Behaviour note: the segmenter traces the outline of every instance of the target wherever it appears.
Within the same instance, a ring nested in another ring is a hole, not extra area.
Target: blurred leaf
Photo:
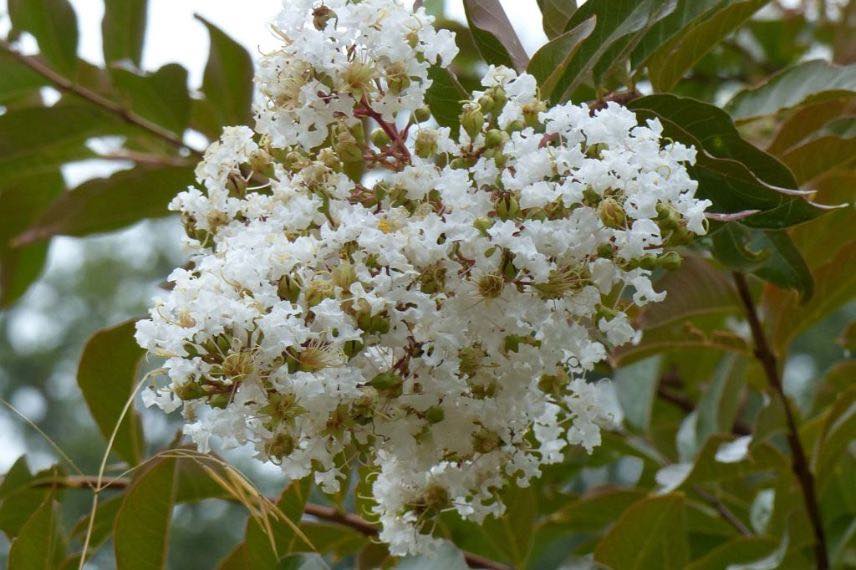
[[[542,13],[542,23],[545,34],[551,40],[561,35],[565,32],[566,26],[568,22],[577,8],[576,0],[538,0],[539,7]]]
[[[87,342],[77,371],[77,381],[91,414],[106,440],[109,441],[122,412],[135,390],[139,364],[145,352],[135,341],[134,336],[136,319],[96,332]],[[136,465],[141,461],[144,451],[143,434],[140,420],[132,405],[115,435],[112,450],[131,465]]]
[[[109,64],[117,61],[128,60],[139,68],[141,64],[143,47],[146,29],[148,0],[105,0],[105,11],[101,26],[104,60]]]
[[[498,65],[504,65],[520,71],[525,70],[528,62],[528,57],[499,0],[463,0],[464,8],[469,27],[479,51],[488,63]]]
[[[310,541],[319,551],[336,560],[355,555],[370,542],[371,538],[357,531],[345,526],[334,524],[303,522],[300,529],[306,534]]]
[[[291,482],[282,492],[277,502],[277,506],[290,523],[270,517],[270,530],[273,536],[269,536],[259,522],[253,518],[248,519],[245,536],[246,556],[249,565],[253,568],[271,568],[281,556],[299,550],[305,550],[310,547],[303,538],[295,532],[294,525],[299,525],[308,499],[311,482],[308,477],[301,480]]]
[[[636,67],[642,64],[661,47],[668,47],[667,42],[671,39],[687,29],[689,25],[701,17],[711,12],[713,8],[718,8],[727,2],[723,0],[679,0],[673,12],[652,26],[642,37],[633,51],[631,59],[632,65]]]
[[[277,570],[329,570],[329,567],[320,555],[312,553],[300,553],[286,556],[280,560],[276,566]]]
[[[91,558],[97,551],[112,535],[116,517],[124,499],[122,494],[100,501],[95,515],[87,553],[87,559]],[[70,534],[71,538],[82,541],[85,537],[89,526],[90,517],[88,512],[74,526]],[[78,566],[72,566],[71,561],[66,561],[65,568]],[[76,553],[73,558],[79,562],[80,553]]]
[[[815,448],[816,452],[813,461],[817,479],[817,487],[821,493],[836,473],[846,466],[840,460],[842,455],[846,453],[856,438],[856,388],[851,388],[841,393],[829,410],[823,423],[821,436]]]
[[[128,107],[137,114],[167,129],[180,137],[188,125],[190,117],[190,97],[187,89],[188,71],[180,64],[167,64],[151,74],[141,75],[129,70],[117,67],[112,70],[115,85],[127,100]]]
[[[5,475],[0,488],[0,529],[11,539],[17,535],[30,517],[53,491],[47,487],[36,487],[31,485],[34,480],[50,478],[59,474],[58,468],[52,468],[38,473],[34,476],[30,472],[25,456],[22,456],[13,464]]]
[[[838,66],[819,60],[813,60],[788,68],[770,78],[767,82],[757,87],[739,92],[729,101],[725,108],[736,120],[746,120],[761,116],[774,114],[782,110],[831,99],[837,99],[844,95],[851,96],[856,92],[856,64],[847,66]]]
[[[766,231],[754,230],[732,221],[712,234],[714,251],[718,260],[731,269],[752,273],[760,278],[786,289],[793,289],[799,292],[803,302],[808,300],[814,295],[814,283],[812,275],[802,256],[787,233],[783,231]]]
[[[668,91],[709,51],[740,26],[769,0],[735,0],[726,3],[719,9],[694,22],[665,46],[659,49],[648,61],[649,78],[657,91]]]
[[[42,56],[59,71],[69,76],[73,76],[77,63],[78,26],[75,13],[68,0],[8,0],[9,15],[15,30],[29,32],[36,38]]]
[[[125,493],[124,499],[116,517],[114,535],[115,556],[118,570],[155,569],[165,568],[170,522],[174,502],[176,458],[158,458],[147,465],[136,477]]]
[[[644,497],[646,493],[640,489],[629,489],[614,487],[596,487],[581,497],[563,506],[549,517],[549,525],[557,525],[569,531],[578,532],[597,532],[615,521],[628,508]]]
[[[746,382],[744,373],[745,361],[734,354],[729,354],[721,360],[712,382],[699,400],[697,407],[697,420],[696,429],[698,442],[703,442],[712,435],[718,433],[730,433],[736,420],[743,390]]]
[[[843,167],[856,159],[856,137],[842,137],[834,135],[828,135],[813,138],[807,142],[792,148],[782,155],[782,159],[791,169],[801,184],[811,181],[839,167]]]
[[[566,67],[577,52],[581,45],[582,41],[589,37],[596,27],[596,17],[592,16],[567,32],[563,33],[540,48],[534,55],[528,66],[527,71],[535,77],[541,90],[541,97],[549,98]]]
[[[565,65],[550,98],[553,103],[568,99],[577,87],[593,72],[597,75],[602,75],[621,59],[622,52],[633,48],[640,32],[646,30],[657,21],[665,16],[674,8],[676,0],[589,0],[578,9],[568,23],[565,29],[573,29],[593,16],[597,19],[595,29]]]
[[[624,570],[656,568],[663,570],[683,568],[687,561],[688,553],[684,515],[684,500],[682,495],[674,494],[663,496],[646,498],[639,501],[625,511],[606,535],[597,545],[594,555],[595,561]]]
[[[25,66],[20,63],[5,52],[0,52],[0,75],[3,79],[0,82],[0,105],[8,100],[33,92],[44,86],[48,83],[44,77]]]
[[[431,66],[428,71],[432,83],[431,87],[427,90],[425,100],[435,119],[442,126],[449,127],[453,134],[457,134],[460,123],[460,117],[462,110],[462,101],[467,99],[467,94],[454,75],[446,69],[436,66]]]
[[[452,544],[447,542],[432,556],[425,555],[421,556],[403,557],[395,567],[398,570],[465,570],[469,568],[461,551]]]
[[[802,57],[810,46],[805,33],[809,25],[805,15],[795,11],[790,13],[786,12],[779,17],[771,19],[753,19],[747,25],[755,41],[759,43],[764,53],[764,57],[769,64],[777,70],[792,64]]]
[[[195,17],[204,24],[208,30],[210,38],[210,51],[203,78],[202,91],[215,108],[221,126],[252,124],[251,106],[253,91],[253,65],[251,57],[243,47],[202,16]]]
[[[844,394],[856,376],[856,359],[848,359],[836,363],[826,372],[820,382],[813,406],[816,413],[819,413],[833,405],[837,397]]]
[[[90,104],[58,104],[52,107],[35,107],[16,110],[0,116],[0,179],[5,183],[15,178],[53,171],[60,165],[71,161],[94,157],[94,153],[83,144],[88,138],[125,133],[127,127]]]
[[[780,156],[826,124],[830,121],[844,114],[850,103],[844,96],[840,99],[826,100],[813,104],[805,105],[794,110],[787,119],[783,121],[768,149],[770,153]]]
[[[119,172],[110,177],[91,180],[60,196],[28,230],[17,238],[18,243],[28,244],[56,235],[73,235],[77,236],[114,230],[149,217],[159,217],[168,215],[167,205],[174,196],[194,182],[193,168],[173,166],[153,167],[139,166],[133,169]]]
[[[49,493],[39,507],[26,522],[18,535],[10,546],[8,558],[8,570],[45,570],[59,567],[63,559],[65,547],[63,538],[59,530],[59,519],[58,506],[54,499],[54,493]]]
[[[770,538],[762,536],[741,536],[733,539],[708,552],[703,556],[693,561],[687,566],[685,570],[721,570],[726,567],[731,568],[731,564],[751,562],[768,555],[776,549],[776,542]]]
[[[617,395],[628,423],[632,426],[644,432],[649,431],[652,408],[660,378],[660,359],[658,355],[615,370],[613,377]]]

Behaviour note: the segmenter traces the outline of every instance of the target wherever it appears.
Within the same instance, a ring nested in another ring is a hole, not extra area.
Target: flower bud
[[[334,297],[334,291],[333,284],[331,281],[324,279],[314,279],[307,287],[305,293],[306,304],[307,303],[309,307],[315,306],[325,299]]]
[[[501,148],[506,142],[508,138],[508,135],[502,131],[498,129],[491,129],[486,133],[485,138],[485,146],[489,148]]]
[[[500,219],[505,220],[516,218],[520,213],[519,203],[516,197],[512,194],[507,194],[497,199],[494,204],[496,213]]]
[[[600,219],[606,227],[616,229],[625,229],[627,224],[627,220],[625,211],[618,201],[610,197],[601,201],[597,208]]]
[[[429,423],[434,424],[441,422],[445,418],[445,414],[444,410],[440,405],[429,407],[425,412],[425,418]]]
[[[657,262],[659,266],[665,269],[670,270],[674,270],[679,268],[682,264],[682,258],[678,252],[674,251],[669,251],[658,258]]]
[[[488,218],[480,217],[473,221],[473,226],[484,236],[488,236],[488,230],[494,225],[494,221]]]
[[[509,133],[512,133],[522,131],[525,127],[524,121],[519,120],[515,120],[508,124],[505,130]]]
[[[426,107],[422,107],[417,109],[413,113],[413,117],[417,123],[423,123],[431,119],[432,115],[430,109]]]
[[[480,108],[476,105],[471,104],[464,108],[464,111],[461,116],[461,125],[464,129],[471,139],[475,139],[482,130],[484,126],[484,116]]]
[[[403,380],[400,375],[391,371],[386,371],[378,374],[370,381],[366,384],[381,392],[389,392],[400,391]]]
[[[399,62],[395,62],[386,69],[386,76],[388,89],[392,94],[397,95],[408,88],[411,84],[411,80],[407,73],[403,63]]]
[[[347,291],[353,283],[357,281],[357,276],[356,271],[353,265],[347,261],[343,261],[332,271],[331,275],[334,285]]]
[[[301,291],[301,284],[299,278],[286,275],[281,277],[277,285],[277,291],[278,297],[282,300],[286,300],[292,303],[296,303]]]
[[[389,135],[381,128],[376,128],[371,134],[371,143],[378,147],[383,147],[388,145],[391,141]]]
[[[435,131],[431,130],[421,130],[417,135],[415,142],[415,151],[418,156],[425,159],[429,158],[435,154],[438,150],[437,135]]]

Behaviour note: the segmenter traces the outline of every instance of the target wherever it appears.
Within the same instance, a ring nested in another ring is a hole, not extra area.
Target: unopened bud
[[[461,125],[464,129],[471,139],[475,139],[484,127],[484,116],[478,105],[469,105],[464,111],[461,116]]]
[[[626,228],[627,220],[625,211],[615,198],[606,198],[599,203],[598,208],[598,214],[602,222],[606,227],[616,229],[622,229]]]
[[[421,123],[428,121],[432,115],[430,109],[426,107],[422,107],[417,109],[413,112],[413,116],[416,122]]]
[[[376,128],[371,134],[371,143],[378,147],[383,147],[389,144],[391,140],[388,134],[382,128]]]
[[[417,135],[415,142],[415,150],[417,155],[422,158],[426,159],[434,155],[438,149],[437,135],[435,131],[425,129],[427,130],[421,130]]]
[[[659,266],[665,269],[669,270],[673,270],[677,269],[681,266],[682,262],[682,258],[678,252],[674,251],[670,251],[658,257],[658,262]]]

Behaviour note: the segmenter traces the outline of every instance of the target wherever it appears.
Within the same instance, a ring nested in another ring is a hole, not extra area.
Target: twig
[[[686,413],[694,411],[696,404],[689,398],[661,385],[657,388],[657,396],[661,399],[677,407]],[[738,419],[734,423],[731,430],[735,435],[750,435],[752,432],[750,427],[744,422]]]
[[[780,400],[783,406],[788,429],[787,438],[792,454],[792,468],[800,487],[815,538],[816,567],[820,570],[825,570],[829,568],[826,540],[816,494],[813,475],[810,469],[806,454],[799,437],[798,429],[790,402],[785,394],[779,374],[777,358],[769,345],[745,276],[742,272],[734,272],[733,277],[750,326],[755,346],[754,355],[761,365],[771,389]]]
[[[203,156],[202,152],[187,145],[175,134],[157,124],[150,121],[117,103],[63,76],[45,64],[38,57],[25,55],[13,48],[11,44],[4,40],[0,39],[0,48],[21,64],[26,66],[46,79],[58,89],[75,95],[119,117],[127,123],[142,129],[176,147],[199,157]]]
[[[81,476],[49,477],[35,481],[33,485],[39,487],[60,487],[70,489],[98,489],[100,484],[100,492],[109,489],[118,490],[128,488],[131,484],[131,479],[124,477],[113,478],[105,477],[101,480],[98,476],[88,475]],[[333,507],[311,503],[307,503],[304,507],[304,514],[309,515],[321,520],[350,528],[366,536],[372,537],[377,535],[379,530],[375,525],[354,514],[341,511]],[[494,570],[510,570],[509,566],[473,553],[464,552],[464,558],[470,567]]]
[[[742,536],[751,536],[752,533],[746,526],[720,499],[704,490],[698,485],[694,485],[693,490],[713,507],[723,519],[736,529]]]

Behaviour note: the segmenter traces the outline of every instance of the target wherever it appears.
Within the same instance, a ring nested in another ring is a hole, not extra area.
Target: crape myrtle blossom
[[[252,445],[259,459],[277,464],[288,478],[312,477],[325,492],[336,492],[349,469],[365,464],[375,472],[372,488],[382,538],[396,555],[432,551],[438,542],[431,534],[437,514],[449,510],[476,522],[505,511],[498,494],[507,485],[526,486],[546,464],[561,462],[568,445],[591,450],[600,443],[600,429],[613,421],[601,382],[588,382],[585,377],[616,346],[640,340],[627,310],[665,298],[651,286],[652,271],[677,267],[681,258],[671,249],[705,232],[705,202],[694,197],[696,186],[684,167],[695,160],[694,149],[663,139],[656,119],[640,125],[633,113],[615,103],[592,113],[587,106],[567,104],[550,107],[539,99],[534,77],[493,66],[462,112],[460,130],[436,126],[425,106],[429,66],[447,66],[456,53],[453,34],[432,28],[432,18],[395,0],[289,0],[275,27],[284,45],[259,63],[256,127],[228,127],[197,168],[199,186],[179,194],[170,206],[184,218],[191,266],[171,273],[173,287],[138,325],[137,340],[152,353],[165,358],[167,382],[144,390],[144,403],[184,414],[186,434],[204,451],[213,437],[224,446]]]

